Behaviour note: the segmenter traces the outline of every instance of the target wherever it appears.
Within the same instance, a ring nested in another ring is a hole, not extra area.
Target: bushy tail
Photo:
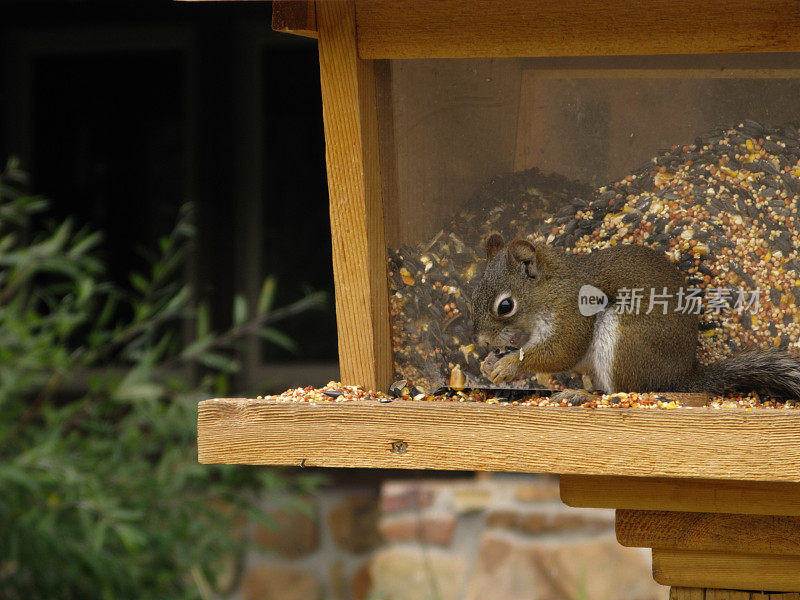
[[[800,399],[800,362],[784,350],[773,349],[765,350],[748,351],[699,369],[695,376],[686,383],[687,391],[706,392],[721,394],[729,392],[761,392],[787,399]]]

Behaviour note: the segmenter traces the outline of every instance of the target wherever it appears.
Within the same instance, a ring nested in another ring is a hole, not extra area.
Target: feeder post
[[[333,252],[333,264],[341,380],[347,384],[359,384],[372,389],[387,389],[391,379],[392,368],[383,205],[382,201],[375,71],[376,61],[359,59],[357,47],[355,4],[352,0],[316,3],[320,69]]]

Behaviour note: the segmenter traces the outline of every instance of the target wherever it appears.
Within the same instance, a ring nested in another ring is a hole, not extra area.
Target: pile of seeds
[[[367,390],[359,386],[349,386],[338,382],[332,381],[321,388],[306,387],[287,390],[280,395],[259,397],[259,399],[282,403],[336,403],[365,400],[381,403],[389,403],[395,400],[412,401],[461,402],[478,402],[510,406],[562,407],[568,406],[567,401],[555,402],[545,393],[535,392],[521,393],[512,400],[507,397],[498,395],[489,390],[469,389],[458,391],[449,390],[435,395],[420,393],[414,388],[404,387],[395,395]],[[582,404],[582,408],[608,408],[615,409],[626,408],[673,409],[683,407],[681,400],[670,399],[669,394],[641,393],[619,393],[607,395],[597,395],[596,399]],[[781,409],[800,409],[800,403],[789,403],[779,402],[771,398],[762,399],[756,393],[747,395],[733,394],[713,398],[705,405],[710,408]]]
[[[467,207],[427,244],[390,250],[389,271],[396,375],[431,390],[445,382],[453,366],[461,366],[470,385],[490,386],[479,374],[480,359],[473,344],[468,304],[471,285],[481,270],[482,239],[491,231],[499,231],[506,237],[524,236],[533,241],[545,241],[568,252],[585,252],[622,243],[645,244],[662,251],[686,274],[689,286],[700,288],[706,296],[705,311],[701,316],[701,362],[713,362],[745,348],[781,347],[796,351],[800,333],[800,225],[797,221],[800,196],[800,131],[797,124],[768,128],[749,120],[732,127],[719,127],[689,144],[664,149],[648,163],[618,181],[594,191],[580,184],[532,170],[497,178],[480,191]],[[561,374],[547,386],[583,387],[578,377]],[[758,309],[735,310],[734,303],[744,294],[751,299],[756,292]],[[521,387],[538,387],[534,381],[520,381]],[[708,304],[711,290],[719,311]]]
[[[660,153],[654,160],[618,182],[601,189],[587,210],[577,212],[571,223],[554,216],[540,225],[537,237],[577,253],[622,243],[645,244],[664,252],[687,276],[689,285],[710,291],[727,306],[718,311],[709,308],[701,317],[701,362],[713,362],[745,348],[768,347],[796,348],[800,330],[800,280],[798,203],[800,191],[800,135],[797,124],[769,129],[749,120],[733,128],[718,128],[687,146],[675,146]],[[736,311],[734,305],[740,291],[747,295],[758,294],[758,310]],[[578,235],[574,228],[590,222],[593,230]]]

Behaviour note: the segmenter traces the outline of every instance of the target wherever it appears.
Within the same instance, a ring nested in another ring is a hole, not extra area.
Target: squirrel
[[[777,349],[747,351],[708,366],[700,365],[697,358],[699,320],[696,313],[679,309],[686,283],[680,271],[664,254],[642,245],[620,245],[583,254],[569,254],[544,244],[533,244],[519,237],[508,244],[495,232],[486,239],[487,266],[475,289],[472,300],[474,334],[479,343],[512,351],[490,353],[481,366],[481,373],[497,385],[528,373],[553,373],[572,371],[589,375],[597,388],[607,393],[628,392],[704,392],[716,394],[760,390],[785,398],[800,398],[800,363],[786,351]],[[645,290],[639,310],[614,304],[614,300],[633,289]],[[552,399],[578,405],[590,398],[584,390],[563,390]],[[586,289],[593,293],[594,309],[581,311],[578,302]],[[662,299],[655,305],[654,296]]]

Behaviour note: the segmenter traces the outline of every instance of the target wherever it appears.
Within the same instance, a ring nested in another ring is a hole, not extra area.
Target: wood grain
[[[723,589],[706,589],[704,596],[705,596],[704,600],[751,600],[751,593],[747,591]]]
[[[272,29],[279,32],[290,33],[314,38],[318,37],[317,30],[315,2],[307,0],[272,0]]]
[[[670,590],[669,600],[704,600],[705,590],[701,588],[672,587]]]
[[[200,402],[198,420],[200,462],[298,465],[303,458],[308,466],[480,470],[582,474],[731,479],[757,481],[800,481],[800,412],[697,409],[652,410],[646,409],[597,410],[585,408],[538,407],[465,403],[396,401],[384,405],[376,402],[277,403],[266,400],[223,399]],[[392,452],[397,442],[404,443],[405,452]]]
[[[780,592],[794,592],[800,590],[800,557],[750,554],[731,554],[695,551],[661,550],[655,549],[653,553],[653,574],[655,581],[663,585],[741,590],[768,590]]]
[[[733,471],[728,480],[692,479],[680,479],[656,477],[582,476],[562,475],[560,479],[561,499],[567,505],[577,507],[710,512],[800,516],[800,483],[739,481]],[[757,454],[762,450],[753,450]],[[764,470],[772,468],[767,465]]]
[[[670,600],[783,600],[800,600],[800,593],[782,593],[752,592],[737,590],[711,589],[698,588],[672,587],[670,590]]]
[[[371,59],[390,58],[459,58],[476,57],[638,55],[800,51],[800,6],[793,0],[732,0],[714,3],[695,0],[660,2],[653,0],[619,0],[603,3],[588,3],[583,0],[507,0],[500,2],[493,0],[404,0],[357,0],[358,45],[360,56]]]
[[[319,52],[333,251],[333,265],[341,378],[346,384],[360,384],[372,389],[386,389],[391,381],[391,351],[389,325],[385,235],[381,196],[381,171],[379,158],[374,63],[358,59],[356,51],[354,6],[352,1],[320,2],[317,7],[317,23],[319,31]]]
[[[759,554],[800,555],[800,517],[765,515],[753,515],[666,511],[645,511],[617,509],[615,523],[617,540],[624,546],[649,548]]]

